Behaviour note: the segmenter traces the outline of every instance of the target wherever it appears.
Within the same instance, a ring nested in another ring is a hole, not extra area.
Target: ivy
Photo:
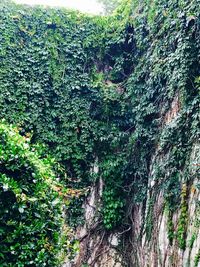
[[[187,195],[187,188],[185,184],[184,184],[182,189],[181,196],[181,212],[179,220],[178,228],[177,233],[177,238],[179,243],[179,247],[184,250],[186,246],[186,241],[185,239],[186,231],[188,223],[187,205],[186,199]]]
[[[192,146],[199,138],[199,122],[198,118],[199,98],[199,53],[200,49],[199,8],[197,3],[189,1],[167,1],[159,0],[149,1],[125,0],[111,16],[89,16],[75,12],[59,9],[49,9],[24,7],[3,1],[0,5],[0,21],[1,25],[0,46],[0,111],[0,117],[19,126],[21,136],[30,135],[31,144],[45,144],[45,149],[41,152],[43,157],[50,154],[58,161],[62,170],[58,173],[67,188],[76,189],[90,188],[101,177],[104,183],[102,200],[103,204],[99,215],[103,217],[104,227],[109,230],[131,224],[130,206],[137,204],[146,204],[149,181],[153,177],[159,190],[163,190],[169,211],[168,234],[171,244],[175,235],[172,223],[173,212],[182,207],[180,185],[184,182],[192,182],[194,178],[189,169],[189,162]],[[69,210],[72,225],[82,217],[82,200],[75,199]],[[149,204],[149,219],[143,218],[150,239],[153,226],[152,203]],[[184,248],[185,229],[178,232],[180,246]],[[98,160],[99,173],[95,174],[91,171]],[[152,175],[150,171],[153,163],[157,172]],[[182,211],[181,223],[187,219]]]

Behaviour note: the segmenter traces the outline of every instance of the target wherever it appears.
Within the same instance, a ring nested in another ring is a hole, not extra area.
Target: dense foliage
[[[89,171],[98,157],[106,175],[109,176],[110,168],[105,156],[109,157],[121,142],[121,138],[125,138],[123,132],[129,128],[129,114],[126,104],[123,100],[123,88],[114,83],[122,82],[127,76],[129,67],[132,63],[132,59],[127,55],[132,48],[132,36],[128,37],[127,15],[130,11],[128,6],[122,7],[119,18],[88,17],[84,15],[60,10],[45,10],[38,8],[33,9],[11,5],[2,5],[0,15],[2,30],[0,56],[1,61],[0,74],[0,87],[1,93],[0,97],[1,117],[12,123],[18,124],[21,128],[21,134],[31,133],[31,143],[37,142],[46,144],[50,153],[64,166],[68,178],[67,185],[75,187],[88,186],[97,178]],[[120,176],[116,182],[116,190],[121,181]],[[115,193],[110,200],[115,201],[117,193]],[[113,184],[111,175],[108,179],[108,183]],[[113,76],[113,82],[109,81],[109,76]],[[128,51],[121,52],[124,46]],[[120,28],[117,19],[121,19]],[[117,209],[123,205],[119,204]]]
[[[58,194],[54,188],[57,182],[54,174],[51,168],[53,161],[47,158],[41,160],[37,146],[31,148],[30,143],[30,139],[20,136],[17,129],[9,126],[1,122],[0,125],[0,214],[0,266],[17,266],[36,266],[40,267],[45,266],[58,266],[62,256],[63,246],[65,242],[64,231],[64,222],[62,214],[62,202]]]
[[[22,136],[31,133],[31,143],[45,143],[47,153],[53,154],[63,167],[64,172],[60,174],[68,187],[77,188],[91,187],[101,176],[104,182],[103,203],[100,213],[105,228],[110,230],[116,227],[126,228],[132,224],[132,208],[139,203],[146,203],[149,181],[153,180],[156,188],[152,193],[148,213],[144,219],[144,231],[150,240],[154,221],[152,209],[158,191],[163,190],[168,214],[168,236],[171,244],[176,237],[181,249],[185,248],[185,233],[187,225],[187,189],[194,178],[190,169],[190,156],[193,145],[199,138],[199,100],[200,78],[200,34],[199,1],[179,0],[164,1],[160,0],[149,1],[125,0],[116,10],[112,16],[104,17],[87,16],[77,13],[61,10],[21,7],[13,5],[1,5],[0,12],[1,33],[0,38],[0,103],[1,117],[20,126]],[[175,234],[172,219],[174,211],[181,208],[180,222]],[[76,199],[73,204],[77,207],[68,212],[74,216],[81,216],[81,201]],[[91,170],[96,163],[99,167],[99,173],[94,174]]]

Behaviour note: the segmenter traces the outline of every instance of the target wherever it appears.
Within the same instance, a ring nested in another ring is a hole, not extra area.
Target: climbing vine
[[[3,2],[0,5],[0,21],[1,27],[0,44],[0,111],[0,117],[18,126],[21,136],[30,135],[30,144],[46,144],[41,156],[52,154],[63,168],[59,175],[67,188],[88,189],[101,177],[104,184],[100,214],[105,228],[109,230],[131,223],[130,205],[146,203],[149,178],[153,178],[159,189],[163,190],[168,208],[168,236],[172,245],[175,234],[172,219],[174,210],[181,208],[182,212],[177,236],[181,248],[185,248],[185,230],[181,228],[186,219],[184,212],[187,205],[187,197],[182,198],[181,183],[194,179],[188,172],[188,164],[192,145],[199,137],[198,107],[199,103],[199,72],[200,46],[199,5],[189,0],[170,1],[154,0],[138,1],[125,0],[110,17],[88,16],[75,12],[58,9],[31,8]],[[77,216],[82,217],[82,201],[75,199],[69,211],[72,226],[76,227]],[[145,220],[149,238],[153,227],[153,217]],[[150,171],[153,156],[160,160],[155,160],[157,172],[153,176]],[[98,157],[99,173],[95,174],[91,171]]]

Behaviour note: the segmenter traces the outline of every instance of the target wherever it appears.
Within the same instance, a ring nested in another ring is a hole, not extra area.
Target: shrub
[[[1,122],[0,125],[0,214],[0,266],[21,266],[36,266],[40,267],[45,266],[58,266],[61,258],[61,249],[64,239],[61,234],[63,226],[62,209],[61,200],[58,194],[55,190],[56,178],[51,168],[53,160],[49,158],[41,159],[36,148],[32,148],[28,138],[20,136],[16,129]]]

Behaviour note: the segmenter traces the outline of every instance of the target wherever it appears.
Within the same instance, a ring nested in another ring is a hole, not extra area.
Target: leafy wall
[[[166,207],[169,212],[169,239],[177,238],[181,249],[185,249],[185,223],[187,219],[187,189],[181,188],[183,182],[189,187],[194,178],[189,170],[189,160],[193,144],[199,141],[199,98],[200,76],[199,70],[200,38],[199,1],[176,1],[145,1],[126,1],[109,17],[88,16],[74,12],[37,8],[32,9],[13,5],[1,5],[0,20],[1,25],[0,46],[0,100],[1,118],[20,126],[22,135],[30,134],[32,143],[38,142],[46,145],[46,154],[51,153],[63,167],[59,174],[68,187],[81,189],[92,185],[102,176],[104,183],[104,190],[102,198],[102,206],[99,216],[102,217],[104,227],[108,230],[117,228],[124,229],[132,225],[131,214],[133,205],[146,202],[149,180],[154,179],[157,188],[150,201],[148,221],[144,221],[144,230],[150,240],[153,227],[152,209],[156,195],[159,190],[165,190]],[[75,199],[69,212],[71,224],[75,224],[71,217],[81,216],[81,201]],[[174,211],[181,207],[181,217],[178,233],[175,235],[171,219]],[[150,171],[151,161],[156,152],[161,159],[155,164],[153,178]],[[91,170],[95,163],[99,166],[99,174],[94,174]]]
[[[109,158],[120,142],[122,137],[127,139],[128,133],[122,134],[131,126],[129,121],[130,113],[125,111],[128,105],[124,100],[123,88],[109,81],[110,71],[116,82],[122,82],[130,72],[128,66],[133,63],[128,53],[133,49],[132,32],[129,36],[126,16],[127,8],[122,12],[120,25],[114,18],[91,17],[61,10],[46,10],[38,8],[33,9],[11,5],[2,5],[1,10],[1,26],[2,30],[1,41],[1,73],[0,78],[1,94],[0,98],[1,117],[20,126],[22,135],[30,134],[32,143],[39,142],[47,145],[47,152],[51,151],[53,155],[64,167],[70,180],[67,181],[68,186],[79,187],[90,185],[96,178],[89,172],[97,157],[105,165],[104,169],[110,168],[104,159],[105,152]],[[127,51],[121,52],[125,45]]]

